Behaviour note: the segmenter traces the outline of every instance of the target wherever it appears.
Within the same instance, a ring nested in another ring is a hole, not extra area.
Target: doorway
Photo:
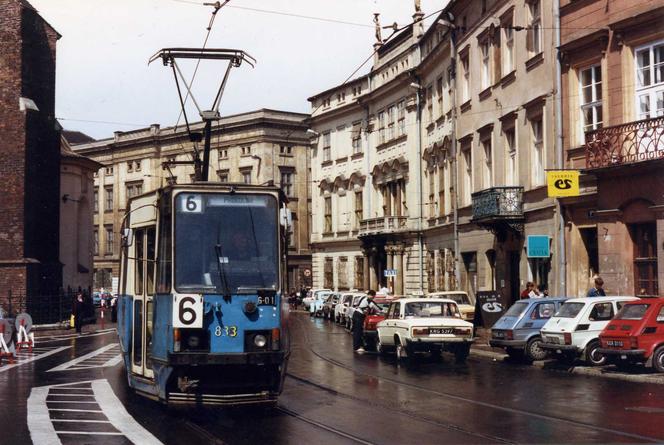
[[[646,223],[644,224],[632,224],[630,227],[630,233],[632,237],[633,245],[634,283],[636,295],[642,295],[657,296],[659,293],[657,272],[658,274],[657,253],[656,248],[657,244],[655,223]]]

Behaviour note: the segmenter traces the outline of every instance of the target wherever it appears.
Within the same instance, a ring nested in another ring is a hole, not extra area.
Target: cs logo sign
[[[571,170],[560,170],[558,171],[547,171],[547,188],[549,197],[562,197],[579,196],[579,171]]]

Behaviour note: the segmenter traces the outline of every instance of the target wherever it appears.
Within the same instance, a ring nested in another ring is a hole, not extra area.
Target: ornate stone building
[[[311,257],[309,249],[310,204],[309,199],[309,142],[305,120],[309,115],[273,110],[264,109],[225,117],[213,124],[210,162],[210,181],[264,184],[272,182],[281,187],[289,198],[289,207],[293,213],[293,228],[289,249],[289,286],[293,289],[311,284]],[[95,288],[112,288],[113,279],[119,276],[119,231],[128,198],[157,188],[170,182],[185,183],[193,181],[194,169],[192,164],[173,164],[167,167],[165,161],[185,162],[192,160],[193,148],[184,126],[163,128],[155,124],[147,128],[126,132],[116,132],[113,138],[75,145],[73,150],[104,165],[96,174],[93,193],[94,226],[93,243],[95,270]],[[192,124],[192,131],[202,131],[203,123]]]

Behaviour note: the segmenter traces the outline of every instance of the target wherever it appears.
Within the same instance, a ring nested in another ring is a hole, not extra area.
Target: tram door
[[[153,329],[153,303],[155,284],[155,253],[156,231],[154,226],[134,229],[134,255],[128,259],[134,263],[134,288],[132,338],[132,372],[149,378],[153,378],[152,364],[149,357],[151,352]]]

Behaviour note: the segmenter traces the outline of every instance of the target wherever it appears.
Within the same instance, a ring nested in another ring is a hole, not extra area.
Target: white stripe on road
[[[63,346],[42,354],[37,355],[33,355],[28,358],[24,360],[20,360],[13,364],[3,365],[0,369],[0,373],[5,372],[16,367],[35,361],[40,359],[60,352],[67,349],[71,348],[71,346]],[[22,356],[19,354],[16,360]]]
[[[89,353],[57,366],[47,371],[48,372],[63,371],[68,370],[73,367],[84,361],[92,358],[109,350],[119,346],[119,343],[112,343]],[[103,365],[89,366],[84,368],[108,366],[104,363]]]
[[[46,404],[46,400],[50,387],[46,386],[33,388],[28,399],[27,408],[27,421],[30,434],[33,444],[56,444],[61,443],[56,433],[50,418],[49,411]]]
[[[110,329],[108,330],[100,331],[90,334],[72,334],[64,336],[43,337],[43,339],[39,337],[35,337],[35,342],[40,344],[47,343],[58,342],[70,339],[81,338],[95,337],[97,336],[104,335],[117,332],[116,329]]]
[[[132,442],[136,444],[147,445],[153,444],[158,445],[163,444],[148,431],[144,428],[130,416],[122,404],[116,396],[107,380],[97,380],[92,382],[92,388],[100,407],[114,427],[120,431]]]

